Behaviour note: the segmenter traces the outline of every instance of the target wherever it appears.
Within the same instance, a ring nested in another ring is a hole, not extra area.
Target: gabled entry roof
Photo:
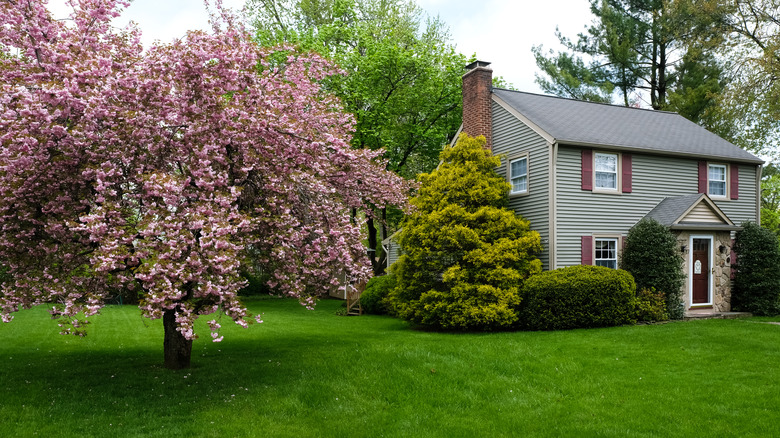
[[[705,194],[694,194],[683,196],[665,198],[644,217],[656,220],[663,225],[667,226],[674,230],[700,230],[735,231],[742,228],[735,225],[717,205]]]

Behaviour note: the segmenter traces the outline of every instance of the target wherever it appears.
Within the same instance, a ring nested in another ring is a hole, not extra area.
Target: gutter
[[[584,147],[595,149],[621,151],[646,154],[651,155],[656,155],[682,157],[693,159],[708,160],[712,161],[714,159],[743,164],[756,164],[761,165],[765,162],[759,159],[754,160],[745,158],[745,159],[712,155],[693,154],[681,152],[642,148],[619,145],[611,144],[603,144],[583,142],[570,141],[555,139],[555,142],[562,143],[567,146]]]

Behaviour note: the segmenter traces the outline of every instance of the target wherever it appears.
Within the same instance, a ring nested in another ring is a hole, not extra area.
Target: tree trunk
[[[373,272],[375,276],[378,268],[377,251],[376,252],[377,244],[377,230],[376,225],[373,218],[369,216],[367,221],[368,235],[367,251],[367,255],[371,263]]]
[[[666,43],[662,42],[659,46],[658,79],[658,92],[657,109],[666,110],[666,95],[667,83],[666,72],[665,70],[667,66],[666,51]]]
[[[192,347],[192,340],[187,340],[180,332],[176,330],[177,326],[175,315],[176,309],[166,310],[163,315],[164,335],[164,364],[165,368],[175,370],[189,368],[190,364]]]

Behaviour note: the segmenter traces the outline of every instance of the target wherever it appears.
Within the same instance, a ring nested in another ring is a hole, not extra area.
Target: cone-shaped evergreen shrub
[[[744,228],[736,234],[735,250],[737,257],[736,271],[732,301],[735,310],[747,311],[759,315],[780,315],[780,251],[777,237],[770,231],[753,222],[743,224]]]
[[[683,259],[679,251],[676,238],[669,228],[652,219],[643,219],[628,232],[622,255],[621,268],[631,273],[636,283],[637,290],[652,289],[665,295],[666,310],[670,319],[681,319],[684,315],[684,309],[682,299],[682,288],[684,284],[685,274],[682,269]]]
[[[405,252],[392,267],[398,283],[388,300],[397,315],[412,322],[436,328],[451,329],[486,330],[511,327],[517,320],[516,309],[520,302],[519,292],[526,278],[541,271],[541,263],[534,255],[542,250],[539,233],[529,230],[529,222],[506,208],[509,184],[494,171],[501,161],[485,148],[485,137],[472,138],[462,134],[454,147],[446,147],[440,156],[441,164],[433,173],[420,175],[421,185],[418,195],[411,201],[417,210],[406,219],[399,241]]]

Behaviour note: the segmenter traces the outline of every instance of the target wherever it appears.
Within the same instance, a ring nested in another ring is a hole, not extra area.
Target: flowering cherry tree
[[[286,59],[271,55],[254,44],[239,23],[223,10],[213,32],[190,32],[183,39],[142,50],[137,28],[115,29],[110,23],[129,2],[113,0],[70,0],[73,11],[69,20],[53,20],[44,0],[0,0],[0,259],[10,274],[0,293],[0,315],[8,323],[14,311],[47,302],[63,333],[83,335],[89,317],[99,312],[111,288],[129,288],[141,292],[141,312],[150,319],[163,318],[165,365],[170,368],[189,367],[195,318],[220,311],[244,327],[253,320],[236,295],[244,284],[238,270],[254,261],[273,267],[270,285],[312,306],[314,297],[334,285],[339,273],[365,279],[371,273],[363,246],[359,211],[369,206],[403,205],[408,187],[379,160],[377,153],[349,148],[353,119],[318,83],[338,71],[318,56],[287,52]],[[221,341],[218,322],[210,319],[213,341]]]

